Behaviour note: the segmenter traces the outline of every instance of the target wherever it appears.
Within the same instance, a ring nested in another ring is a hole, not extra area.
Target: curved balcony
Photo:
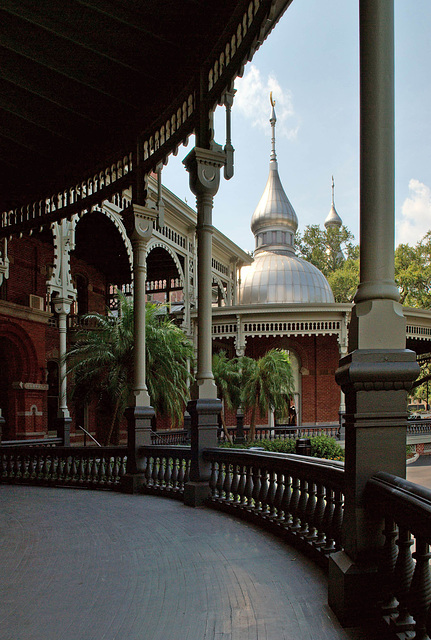
[[[190,476],[191,451],[190,447],[153,445],[140,448],[141,493],[159,498],[108,495],[105,490],[118,490],[126,473],[127,448],[29,447],[0,447],[2,483],[24,486],[0,486],[1,513],[12,525],[1,544],[6,583],[23,590],[16,603],[27,596],[35,611],[40,607],[52,612],[63,602],[62,620],[66,630],[78,612],[82,629],[95,624],[103,634],[109,618],[110,637],[156,637],[163,632],[168,637],[216,637],[264,637],[374,638],[371,628],[384,630],[390,637],[427,638],[428,612],[431,601],[429,550],[431,539],[431,491],[385,473],[375,475],[368,483],[365,493],[368,517],[382,521],[380,550],[373,563],[374,585],[368,608],[362,611],[363,629],[343,631],[326,606],[326,578],[308,559],[327,569],[329,556],[343,549],[344,464],[289,454],[213,448],[204,450],[202,455],[211,468],[207,506],[259,526],[290,545],[280,544],[273,536],[206,509],[188,510],[159,499],[167,496],[181,501]],[[61,491],[54,493],[27,485],[105,489],[103,494]],[[18,637],[22,621],[11,616],[6,621],[9,637]],[[36,638],[42,624],[25,608],[24,616]],[[20,539],[29,539],[16,570],[13,557]],[[41,537],[48,531],[49,554],[40,554]],[[50,617],[51,637],[57,637],[56,618]],[[75,564],[70,565],[70,549],[74,549]],[[74,595],[73,604],[67,601],[72,588]]]

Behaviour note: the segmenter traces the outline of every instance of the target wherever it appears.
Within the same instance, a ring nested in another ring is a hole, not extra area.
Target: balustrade
[[[144,479],[142,490],[145,493],[169,494],[172,497],[182,497],[185,483],[188,482],[190,469],[191,451],[189,447],[164,446],[152,445],[140,448],[140,455],[143,459]]]
[[[371,514],[377,512],[385,517],[383,530],[384,542],[381,551],[379,567],[379,583],[383,597],[380,603],[380,609],[384,620],[390,629],[401,637],[429,640],[431,629],[431,575],[429,567],[431,535],[431,490],[383,472],[377,474],[368,482],[366,490],[366,502]]]
[[[340,429],[339,425],[296,426],[282,425],[273,427],[256,427],[255,434],[255,441],[267,440],[282,440],[302,438],[309,438],[322,435],[340,439]],[[228,432],[235,443],[236,431],[236,427],[228,427]],[[222,443],[226,439],[225,434],[222,430],[219,435],[219,439]],[[249,431],[249,427],[244,425],[243,429],[246,440]]]
[[[100,447],[96,448],[80,447],[55,447],[35,446],[0,447],[0,482],[4,483],[45,485],[54,486],[70,486],[90,488],[118,488],[121,477],[125,474],[126,454],[126,447]]]
[[[235,512],[239,516],[262,522],[273,530],[308,547],[324,563],[328,553],[341,549],[341,531],[343,511],[344,472],[343,465],[337,462],[303,458],[295,455],[243,450],[217,449],[207,449],[204,453],[204,459],[210,462],[212,471],[210,480],[211,496],[210,501],[213,506]]]

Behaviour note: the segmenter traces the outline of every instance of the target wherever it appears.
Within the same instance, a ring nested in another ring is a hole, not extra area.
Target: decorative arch
[[[227,305],[227,293],[223,282],[219,276],[213,273],[212,276],[213,280],[213,284],[214,282],[218,285],[218,290],[221,292],[223,301],[225,306]]]
[[[133,274],[133,251],[131,243],[124,225],[122,221],[120,216],[114,212],[110,211],[104,207],[93,207],[91,211],[97,211],[101,213],[107,217],[116,227],[120,234],[123,240],[126,250],[131,271]]]
[[[167,245],[161,241],[157,239],[151,239],[148,244],[147,253],[147,260],[149,255],[153,250],[157,248],[161,248],[168,253],[174,262],[179,274],[180,283],[183,288],[184,286],[184,272],[177,254]]]

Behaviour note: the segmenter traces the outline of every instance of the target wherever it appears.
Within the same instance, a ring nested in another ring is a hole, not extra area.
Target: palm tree
[[[254,441],[257,411],[262,415],[271,409],[278,413],[287,413],[290,405],[290,400],[294,390],[294,381],[288,353],[284,350],[278,349],[272,349],[256,361],[249,358],[242,358],[243,382],[241,398],[244,409],[251,409],[249,440]]]
[[[68,366],[68,373],[73,373],[73,386],[72,397],[86,403],[94,396],[112,412],[112,419],[106,438],[106,444],[110,443],[125,409],[130,403],[133,390],[133,378],[134,318],[132,301],[118,291],[119,313],[118,317],[93,313],[84,317],[93,327],[80,331],[76,343],[71,346],[66,355]],[[162,317],[157,313],[159,308],[155,305],[148,304],[146,308],[146,370],[148,391],[156,414],[168,415],[176,423],[180,422],[188,396],[190,376],[188,369],[188,359],[193,357],[193,347],[182,331],[166,316]]]
[[[240,405],[241,400],[240,395],[240,391],[241,373],[237,358],[229,359],[224,351],[213,355],[212,364],[212,369],[215,383],[217,387],[218,397],[222,400],[223,406],[221,417],[222,424],[225,435],[228,441],[232,444],[232,439],[227,430],[225,415],[226,409],[237,409]]]

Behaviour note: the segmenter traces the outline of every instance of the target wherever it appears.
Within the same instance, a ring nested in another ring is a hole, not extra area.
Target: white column
[[[134,273],[133,288],[134,316],[134,407],[150,407],[150,399],[146,384],[146,358],[145,335],[146,281],[147,269],[146,264],[148,243],[152,235],[153,228],[158,214],[157,210],[134,204],[124,213],[124,221],[133,249],[133,269]]]
[[[67,369],[66,364],[65,357],[67,349],[67,319],[70,309],[72,301],[69,299],[55,298],[54,308],[58,316],[59,340],[59,375],[60,379],[59,402],[58,418],[69,418],[70,416],[67,403],[67,377],[66,373]]]
[[[212,372],[212,238],[213,231],[212,218],[213,198],[219,188],[220,168],[225,164],[225,156],[221,151],[217,151],[195,147],[183,161],[190,176],[190,188],[196,196],[197,206],[198,294],[198,350],[196,379],[199,398],[216,399],[217,391]]]

